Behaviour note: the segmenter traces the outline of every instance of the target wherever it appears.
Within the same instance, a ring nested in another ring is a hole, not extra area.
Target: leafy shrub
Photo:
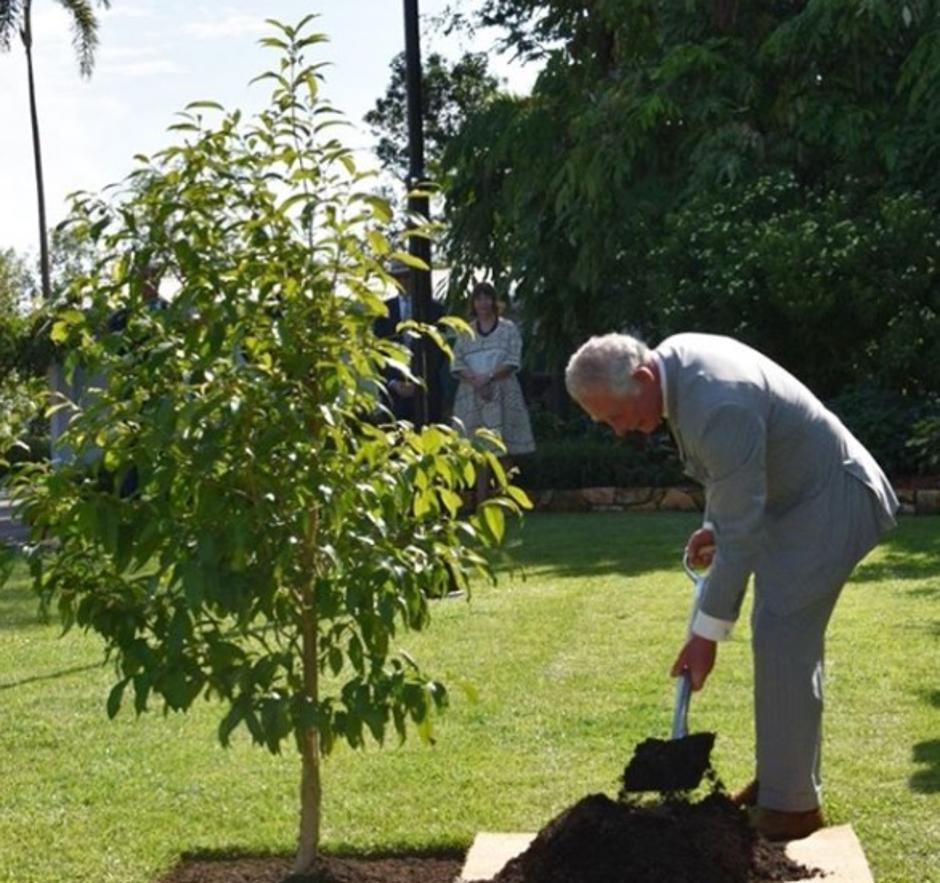
[[[14,368],[0,376],[0,475],[4,474],[10,464],[28,461],[37,462],[48,456],[49,447],[45,421],[41,414],[43,398],[43,382],[41,378],[25,375]]]
[[[923,409],[923,416],[914,423],[907,446],[911,452],[919,474],[937,475],[940,471],[940,397],[933,397]]]
[[[891,478],[928,473],[940,466],[940,456],[931,466],[931,451],[937,456],[940,445],[940,432],[930,433],[931,419],[940,421],[940,404],[934,399],[904,395],[896,391],[867,386],[854,386],[830,400],[828,405],[871,453]]]
[[[689,479],[684,475],[668,436],[658,435],[649,440],[629,438],[619,442],[601,441],[576,437],[539,441],[535,453],[513,458],[520,471],[519,482],[523,487],[533,490],[556,489],[571,489],[606,486],[628,487],[651,486],[669,486],[688,483]]]
[[[805,186],[790,172],[743,184],[701,192],[668,219],[662,244],[653,251],[648,293],[663,334],[692,329],[731,335],[751,344],[790,369],[820,395],[831,396],[860,381],[914,395],[940,388],[940,289],[935,282],[940,260],[940,218],[918,194],[887,195],[867,192],[861,183],[849,177],[836,189],[817,192]]]

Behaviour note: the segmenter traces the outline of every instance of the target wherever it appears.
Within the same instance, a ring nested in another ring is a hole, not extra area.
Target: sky
[[[134,167],[133,154],[151,154],[177,140],[166,129],[189,101],[210,100],[250,113],[259,109],[270,90],[268,84],[248,85],[250,79],[269,67],[275,53],[256,44],[273,30],[263,21],[270,17],[292,25],[311,12],[319,15],[313,26],[330,37],[309,60],[329,61],[323,93],[356,127],[343,136],[365,166],[375,165],[370,149],[373,140],[362,118],[387,88],[391,58],[404,48],[403,0],[112,0],[110,11],[98,8],[100,42],[91,79],[82,79],[71,41],[70,18],[57,2],[37,0],[33,4],[34,62],[43,157],[48,225],[53,226],[66,215],[66,194],[78,190],[97,191],[124,178]],[[0,249],[37,253],[38,226],[25,57],[17,36],[8,52],[0,53]],[[422,23],[422,54],[437,51],[454,58],[463,48],[491,50],[496,35],[486,32],[467,45],[435,33],[430,20],[455,0],[419,0]],[[490,65],[512,92],[523,93],[530,89],[536,72],[491,52]],[[457,0],[465,12],[482,4],[474,0]]]

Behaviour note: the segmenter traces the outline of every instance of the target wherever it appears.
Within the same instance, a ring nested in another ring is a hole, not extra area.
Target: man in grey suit
[[[671,674],[688,671],[694,689],[701,689],[714,664],[718,642],[727,638],[739,613],[749,577],[754,575],[752,626],[757,778],[734,797],[741,805],[756,805],[755,822],[764,835],[781,841],[805,836],[822,826],[820,760],[825,630],[838,596],[852,569],[893,524],[898,500],[874,458],[801,382],[768,358],[734,339],[704,334],[681,334],[668,338],[653,350],[631,336],[611,334],[590,339],[571,357],[566,374],[567,389],[594,420],[607,423],[618,436],[631,431],[652,432],[667,419],[686,472],[706,488],[704,526],[690,535],[687,550],[694,566],[710,566],[690,637],[678,654]]]

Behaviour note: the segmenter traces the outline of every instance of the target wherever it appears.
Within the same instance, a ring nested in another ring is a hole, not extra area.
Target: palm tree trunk
[[[40,262],[40,272],[43,300],[48,304],[52,298],[42,159],[32,49],[31,10],[32,0],[24,0],[21,37],[25,49],[28,77],[28,93],[33,146],[39,228]],[[61,364],[53,361],[47,372],[51,402],[56,402],[55,394],[64,392],[64,381]],[[53,415],[50,427],[50,454],[52,463],[58,463],[62,456],[57,440],[61,432],[64,415]]]
[[[31,4],[32,0],[26,0],[23,11],[23,24],[21,34],[25,49],[27,62],[29,100],[33,145],[39,224],[40,268],[43,297],[48,302],[51,298],[50,268],[45,206],[43,173],[39,127],[32,55]]]

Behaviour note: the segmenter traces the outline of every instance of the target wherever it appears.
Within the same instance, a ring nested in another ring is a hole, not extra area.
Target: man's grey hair
[[[565,374],[565,381],[568,392],[576,400],[580,402],[585,394],[592,390],[599,390],[632,394],[636,391],[637,384],[632,375],[636,369],[650,360],[650,349],[644,342],[626,334],[612,333],[592,337],[573,354],[568,363]]]

